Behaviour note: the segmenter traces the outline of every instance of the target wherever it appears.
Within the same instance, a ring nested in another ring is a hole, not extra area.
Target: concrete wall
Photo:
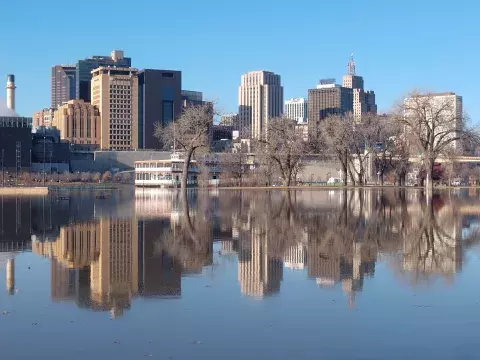
[[[317,161],[310,161],[304,165],[303,171],[298,175],[298,180],[305,182],[309,182],[313,180],[314,182],[318,182],[327,181],[329,177],[341,178],[341,165],[339,162],[331,160],[319,160]]]
[[[144,160],[163,160],[170,159],[170,152],[158,151],[95,151],[93,159],[89,159],[86,155],[85,158],[77,157],[71,161],[71,172],[81,171],[87,171],[104,172],[113,168],[119,169],[119,171],[130,170],[134,168],[134,162]]]

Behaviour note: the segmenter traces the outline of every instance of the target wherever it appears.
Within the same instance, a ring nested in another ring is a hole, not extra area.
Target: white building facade
[[[272,72],[264,71],[255,71],[242,75],[239,90],[238,102],[239,106],[238,121],[241,138],[259,138],[266,134],[269,119],[281,116],[283,109],[283,89],[280,76]]]
[[[285,101],[285,105],[284,114],[287,118],[295,120],[299,123],[306,123],[308,120],[308,102],[306,98],[293,98]]]
[[[432,110],[436,119],[436,129],[435,131],[437,138],[444,137],[439,135],[444,131],[448,132],[444,138],[446,139],[458,136],[456,130],[462,130],[463,122],[463,98],[453,92],[446,92],[444,93],[438,93],[420,94],[412,98],[407,98],[404,100],[405,116],[408,117],[411,113],[415,113],[417,107],[423,107]],[[453,140],[450,146],[456,151],[463,152],[463,145],[461,140]]]

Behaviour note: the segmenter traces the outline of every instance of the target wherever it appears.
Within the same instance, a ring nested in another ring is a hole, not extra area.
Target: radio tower
[[[355,66],[354,55],[352,52],[351,57],[351,58],[347,65],[347,74],[350,75],[356,75]]]

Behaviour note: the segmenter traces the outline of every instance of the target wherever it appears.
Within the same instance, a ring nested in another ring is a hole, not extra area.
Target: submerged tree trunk
[[[356,186],[356,180],[353,172],[352,171],[350,166],[348,166],[348,170],[351,180],[351,182],[353,186]]]
[[[346,186],[347,186],[348,178],[348,158],[347,160],[348,155],[344,153],[343,158],[341,156],[341,161],[342,167],[343,185]]]
[[[426,176],[424,185],[427,192],[432,192],[433,190],[433,176],[434,164],[434,160],[432,159],[427,159],[426,162]]]
[[[184,161],[184,165],[182,170],[181,187],[182,189],[186,189],[188,184],[188,171],[191,160],[194,150],[195,149],[191,148],[189,150],[188,148]]]

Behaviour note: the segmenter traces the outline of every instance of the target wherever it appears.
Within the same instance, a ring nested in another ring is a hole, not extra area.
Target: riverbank
[[[48,187],[0,187],[0,195],[12,195],[17,196],[21,195],[36,196],[43,196],[48,195],[49,189]]]

